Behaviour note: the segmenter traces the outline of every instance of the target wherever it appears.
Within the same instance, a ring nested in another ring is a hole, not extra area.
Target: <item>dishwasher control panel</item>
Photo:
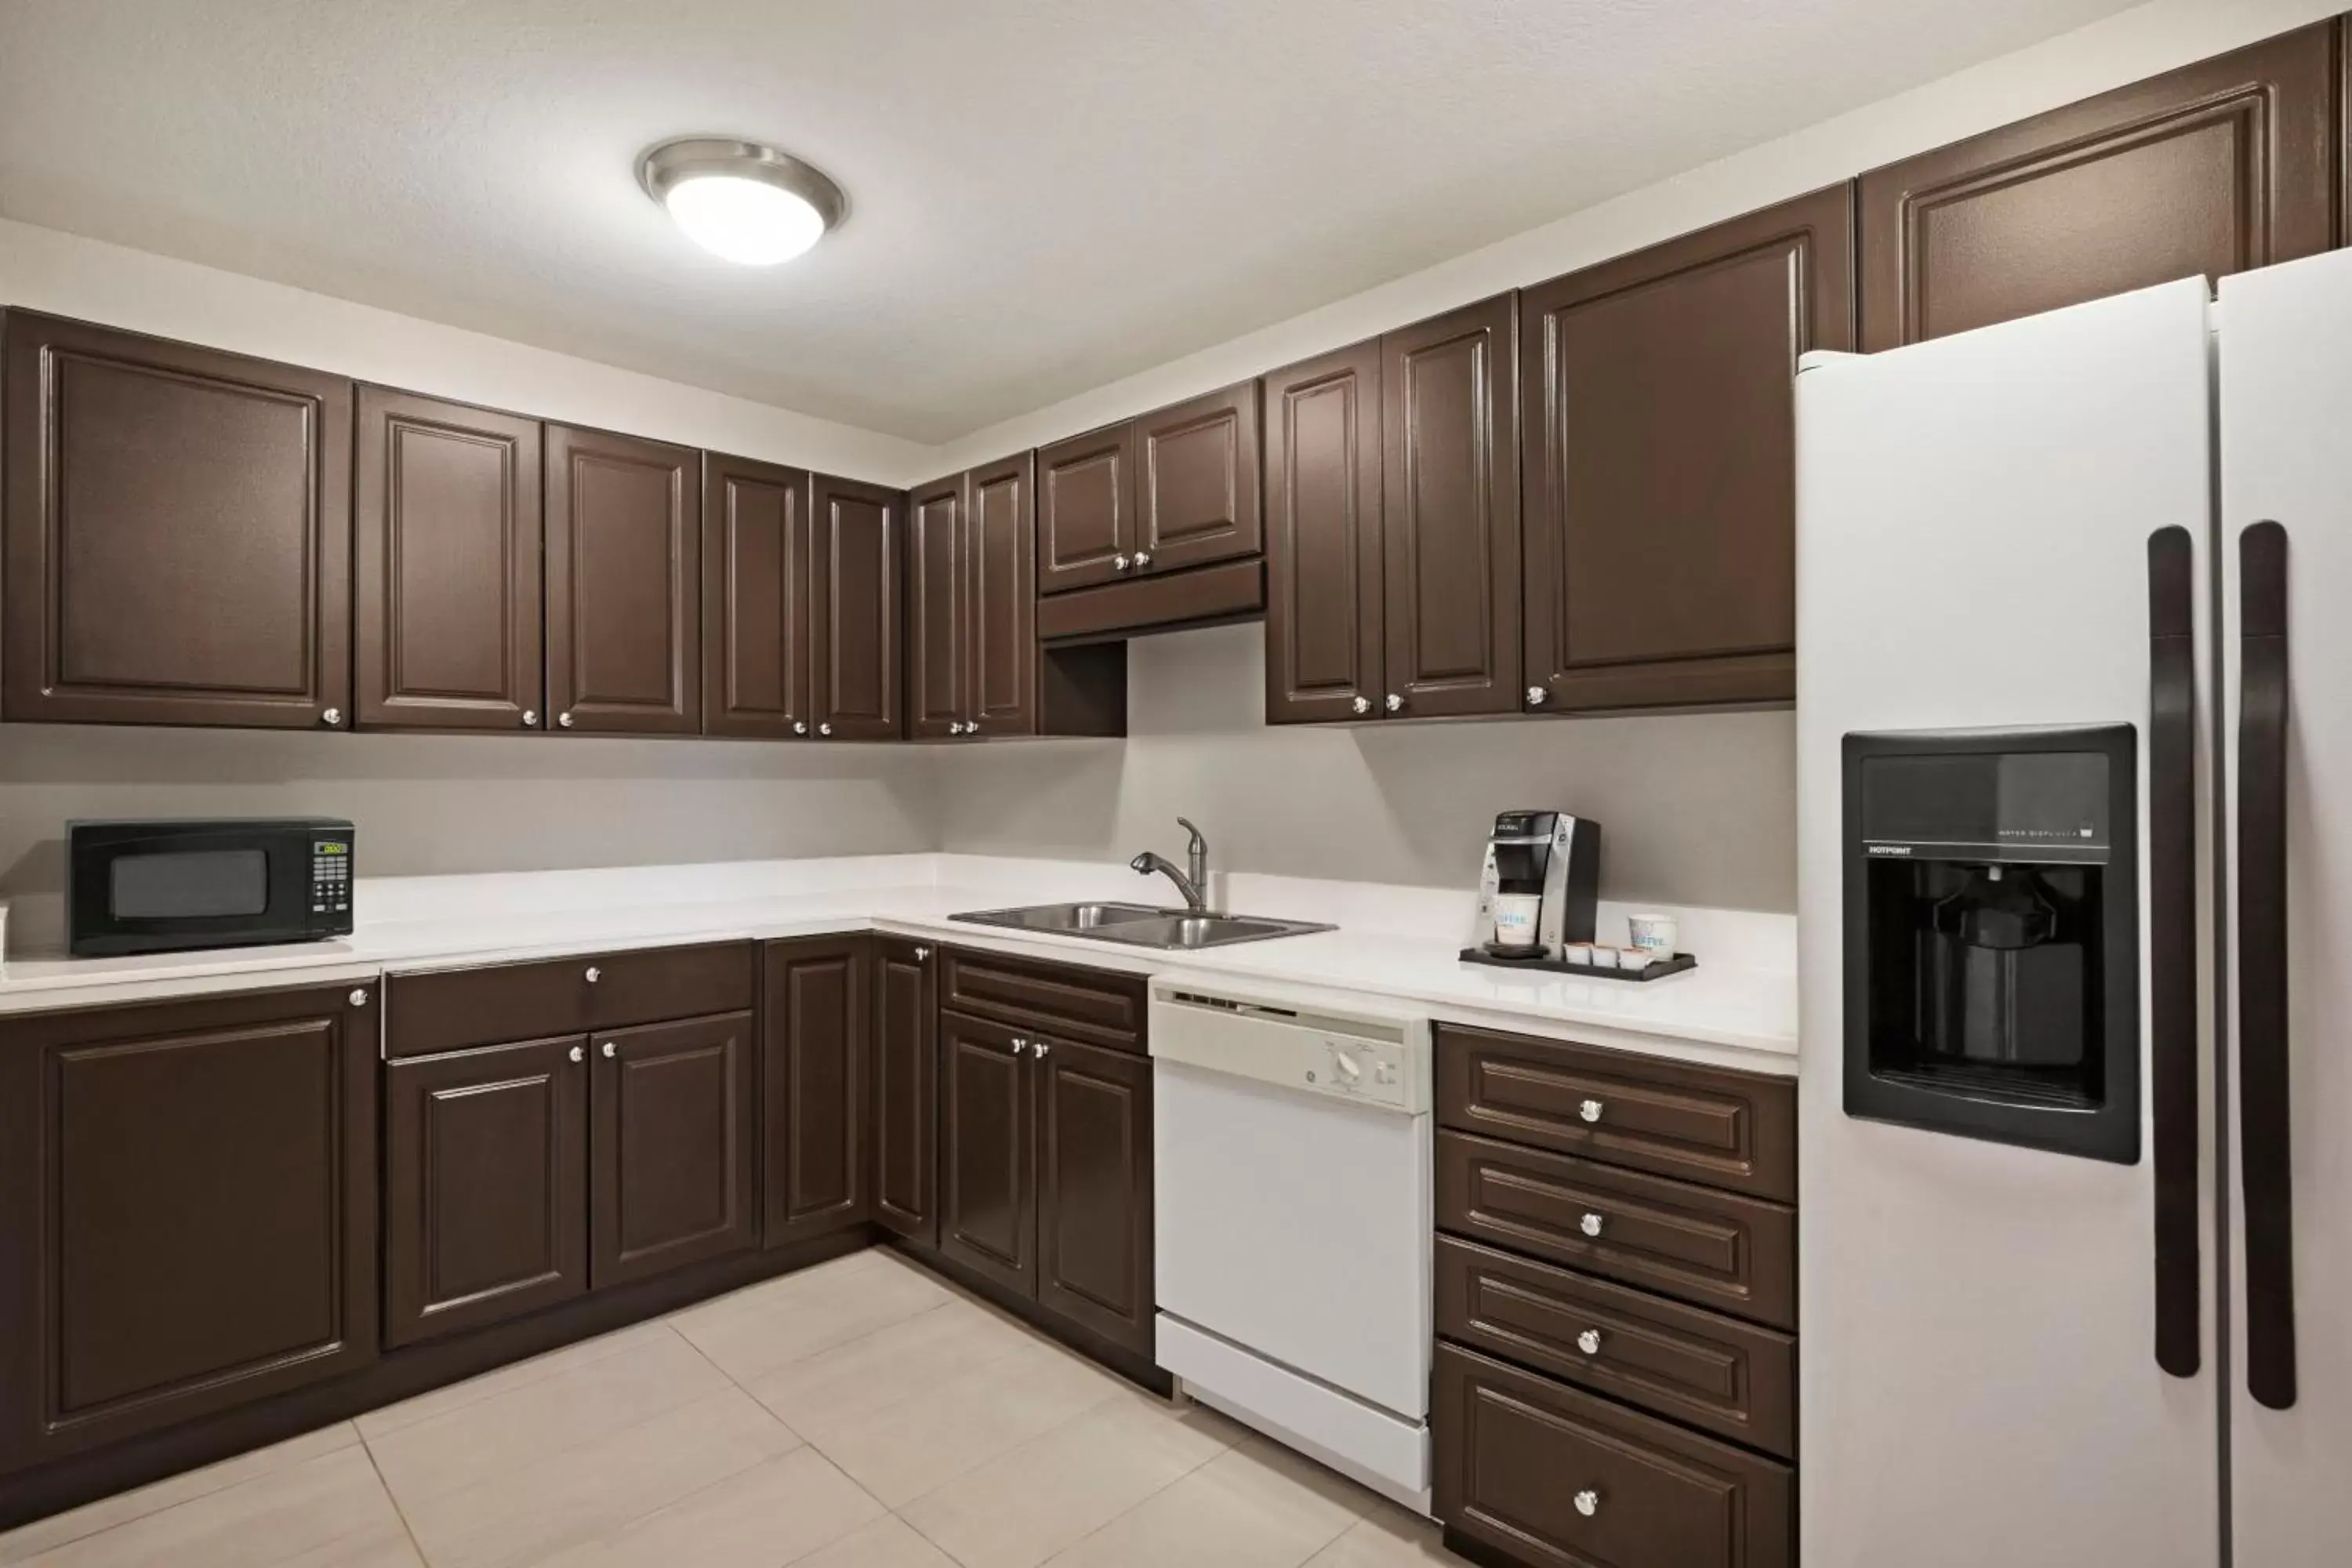
[[[1419,1019],[1346,1016],[1262,1001],[1154,986],[1149,1037],[1153,1058],[1406,1114],[1422,1114],[1431,1104],[1429,1026]]]

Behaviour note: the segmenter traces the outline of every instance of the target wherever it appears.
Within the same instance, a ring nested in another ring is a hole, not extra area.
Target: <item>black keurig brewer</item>
[[[1596,822],[1555,811],[1518,810],[1499,813],[1485,856],[1472,943],[1488,960],[1557,960],[1564,942],[1592,941],[1595,931],[1600,827]]]

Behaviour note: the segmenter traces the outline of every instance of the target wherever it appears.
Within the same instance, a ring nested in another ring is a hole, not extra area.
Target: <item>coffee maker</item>
[[[1498,814],[1485,854],[1471,941],[1473,951],[1488,961],[1558,961],[1565,942],[1591,941],[1595,934],[1600,826],[1593,821],[1550,810],[1514,810]],[[1538,900],[1531,932],[1518,917],[1529,898]]]

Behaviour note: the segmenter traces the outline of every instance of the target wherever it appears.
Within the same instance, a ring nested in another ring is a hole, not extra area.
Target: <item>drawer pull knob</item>
[[[1573,1497],[1573,1505],[1580,1515],[1590,1519],[1597,1514],[1601,1502],[1601,1494],[1591,1488],[1579,1490]]]
[[[369,1000],[369,993],[363,988],[352,990],[348,998],[350,1005],[355,1007],[366,1006]]]
[[[1583,1214],[1580,1221],[1580,1228],[1582,1234],[1588,1237],[1598,1237],[1601,1233],[1604,1222],[1601,1215],[1595,1213],[1588,1212]]]
[[[1589,1357],[1598,1355],[1601,1343],[1601,1333],[1596,1329],[1587,1329],[1578,1334],[1576,1343],[1580,1352]]]
[[[1604,1106],[1601,1100],[1593,1099],[1585,1099],[1580,1104],[1579,1114],[1581,1121],[1588,1124],[1598,1123],[1604,1113]]]
[[[584,972],[584,980],[590,984],[596,984],[600,979],[600,969],[593,965],[586,968]]]

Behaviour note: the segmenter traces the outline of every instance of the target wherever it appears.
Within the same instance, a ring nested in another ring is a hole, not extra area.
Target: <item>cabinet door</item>
[[[556,728],[583,732],[693,733],[700,730],[700,478],[698,455],[691,450],[607,433],[552,425],[545,426],[548,696]]]
[[[358,388],[356,550],[357,722],[370,728],[515,729],[538,727],[543,708],[541,426],[538,421],[374,386]]]
[[[2336,242],[2339,142],[2335,22],[2325,22],[1869,173],[1861,178],[1862,348],[1874,352],[2198,274],[2218,277],[2326,250]]]
[[[1526,698],[1529,708],[1584,709],[1793,699],[1795,574],[1794,362],[1805,350],[1853,348],[1852,197],[1843,185],[1528,289],[1521,306],[1522,374],[1533,422],[1524,471]]]
[[[760,737],[807,735],[811,729],[810,477],[805,471],[706,452],[703,458],[702,699],[705,733]]]
[[[479,1048],[392,1063],[385,1068],[385,1342],[395,1346],[518,1315],[580,1294],[587,1286],[587,1073],[583,1036]]]
[[[1052,1039],[1035,1044],[1037,1291],[1039,1303],[1094,1332],[1148,1355],[1154,1342],[1151,1064],[1143,1055]]]
[[[1047,595],[1120,579],[1129,574],[1118,563],[1130,563],[1138,538],[1134,519],[1135,424],[1129,421],[1041,447],[1037,452],[1036,575],[1039,594]]]
[[[6,316],[0,528],[5,545],[5,720],[308,728],[342,721],[350,707],[352,383],[341,377],[15,310]]]
[[[599,1289],[746,1248],[757,1238],[757,1111],[751,1013],[735,1013],[592,1035],[590,1282]]]
[[[1139,570],[1158,573],[1259,554],[1262,548],[1258,384],[1254,380],[1167,408],[1136,421],[1137,506],[1134,542]]]
[[[820,474],[814,481],[813,613],[814,705],[818,734],[835,739],[890,739],[901,733],[899,616],[905,497],[901,492]]]
[[[1036,688],[1038,658],[1035,631],[1034,458],[1026,453],[971,472],[964,552],[970,603],[968,616],[970,647],[966,662],[970,683],[965,716],[970,731],[998,735],[1034,733],[1037,728]]]
[[[330,986],[15,1018],[0,1026],[0,1468],[40,1462],[156,1430],[353,1371],[377,1353],[375,990]]]
[[[874,1217],[883,1226],[924,1246],[937,1246],[940,1232],[934,1166],[939,1136],[934,967],[932,947],[885,937],[877,942],[874,1068],[873,1168]]]
[[[1375,340],[1274,373],[1264,378],[1267,531],[1266,717],[1270,723],[1380,717],[1385,679],[1380,343]]]
[[[969,545],[965,522],[968,501],[966,475],[959,474],[914,489],[908,496],[908,570],[907,596],[908,728],[911,738],[942,738],[960,733],[968,701],[968,662],[971,653],[965,578]]]
[[[761,1129],[764,1157],[764,1243],[770,1247],[864,1224],[871,1217],[866,1130],[868,1126],[871,994],[869,938],[855,936],[767,943],[762,990]]]
[[[1503,296],[1387,335],[1382,341],[1386,690],[1381,706],[1406,718],[1515,711],[1520,708],[1520,507],[1515,296]]]
[[[943,1253],[1008,1289],[1034,1297],[1037,1279],[1033,1104],[1024,1056],[1014,1046],[1016,1029],[943,1012],[938,1018],[939,1076],[942,1105],[940,1139],[940,1243]]]

